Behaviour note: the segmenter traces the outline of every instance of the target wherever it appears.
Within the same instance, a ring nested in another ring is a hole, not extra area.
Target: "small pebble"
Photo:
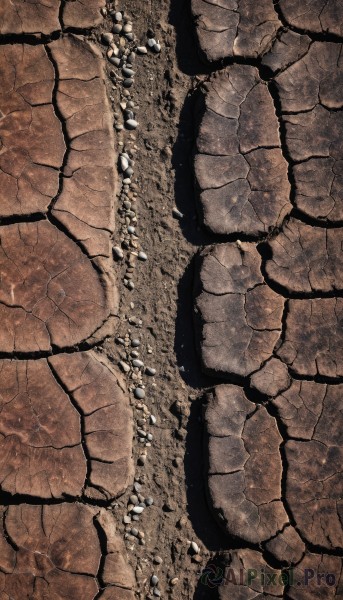
[[[114,17],[116,21],[117,23],[118,21],[118,23],[122,21],[122,13],[118,11],[118,12],[115,13]]]
[[[156,555],[153,560],[154,560],[155,564],[161,564],[163,563],[163,559],[160,556]]]
[[[156,53],[160,53],[161,49],[161,45],[158,43],[156,43],[153,47],[153,51]]]
[[[139,536],[138,535],[138,529],[134,528],[132,528],[130,532],[131,532],[131,536],[132,535],[135,537]]]
[[[156,40],[153,38],[149,38],[147,42],[148,47],[151,48],[157,44]]]
[[[140,340],[136,338],[135,338],[131,340],[131,343],[132,347],[139,347],[141,344]]]
[[[151,578],[151,584],[153,587],[158,585],[159,581],[159,578],[155,575],[154,574]]]
[[[140,506],[135,506],[134,508],[133,506],[132,512],[135,514],[139,515],[143,513],[144,509],[144,507]]]
[[[138,429],[137,433],[142,437],[144,438],[147,435],[145,431],[141,429]]]
[[[112,53],[113,51],[113,56],[119,57],[120,59],[120,53],[119,49],[114,42],[111,45]]]
[[[170,585],[173,587],[178,583],[179,579],[176,577],[172,578],[170,581]]]
[[[127,228],[128,233],[130,234],[134,234],[135,232],[135,227],[134,227],[130,225]]]
[[[146,506],[150,506],[153,505],[154,501],[152,497],[147,497],[145,500],[145,502]]]
[[[114,25],[112,31],[113,29],[113,32],[117,34],[121,33],[122,29],[123,29],[122,25],[118,23]]]
[[[126,524],[132,523],[131,522],[131,517],[129,515],[125,515],[123,519],[123,523]]]
[[[138,387],[134,389],[134,395],[136,399],[144,399],[145,397],[145,391],[142,389]]]
[[[128,373],[130,370],[130,365],[129,365],[123,361],[121,361],[120,360],[119,365],[123,371],[123,372]]]
[[[142,487],[142,486],[139,482],[135,482],[133,488],[134,486],[134,488],[137,494],[138,493],[141,491]]]
[[[136,50],[138,54],[143,55],[147,54],[147,50],[145,46],[138,46]]]
[[[127,157],[123,154],[121,154],[119,159],[120,167],[123,173],[124,172],[129,168],[129,162]]]
[[[142,361],[138,359],[134,359],[132,362],[133,366],[138,367],[140,368],[144,366],[144,365],[143,361]]]
[[[112,56],[112,57],[109,58],[109,62],[112,64],[113,64],[118,67],[120,66],[121,60],[120,58]]]
[[[125,88],[129,88],[133,85],[134,81],[132,78],[127,78],[123,80],[123,85]],[[129,121],[135,122],[134,119],[128,119],[127,123]]]
[[[200,549],[197,543],[193,541],[192,540],[190,547],[191,545],[191,549],[196,553],[194,554],[198,554],[200,553]]]
[[[102,7],[100,11],[103,17],[106,17],[107,15],[107,11],[106,7]]]
[[[145,371],[146,374],[150,376],[154,376],[156,373],[156,369],[149,367],[147,367]]]
[[[125,23],[123,27],[123,32],[126,33],[131,33],[132,31],[132,24],[130,23]]]
[[[139,352],[135,350],[133,350],[130,354],[131,357],[134,358],[138,358],[139,356]]]
[[[125,77],[131,78],[133,77],[135,73],[136,72],[131,69],[126,67],[123,67],[122,72]]]
[[[137,505],[139,502],[138,498],[135,494],[131,495],[129,499],[130,501],[133,505]]]
[[[146,436],[148,441],[150,442],[153,441],[153,435],[150,433],[149,432]]]
[[[117,246],[113,248],[113,252],[115,256],[118,260],[122,260],[124,256],[123,250],[119,247]]]
[[[125,122],[126,127],[130,130],[133,130],[137,128],[138,127],[138,123],[137,121],[133,119],[130,119]]]
[[[113,34],[109,32],[104,32],[102,35],[102,40],[104,44],[110,45],[114,38]]]
[[[143,466],[145,465],[146,459],[147,458],[145,454],[141,455],[140,455],[138,459],[138,465]]]
[[[133,171],[132,167],[128,167],[128,168],[125,172],[125,176],[131,178],[133,174],[134,171]]]
[[[173,208],[172,213],[174,217],[174,218],[181,219],[182,219],[184,215],[176,208]]]
[[[159,589],[155,588],[153,592],[154,596],[159,597],[161,596],[161,593]]]
[[[138,254],[138,259],[142,261],[146,261],[147,259],[148,258],[146,253],[142,251],[141,250]]]

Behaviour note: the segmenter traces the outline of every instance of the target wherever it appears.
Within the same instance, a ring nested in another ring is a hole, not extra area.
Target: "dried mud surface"
[[[129,92],[140,122],[136,133],[114,131],[123,98],[120,79],[112,76],[101,34],[112,26],[112,19],[100,19],[98,2],[15,2],[1,7],[1,76],[7,83],[1,90],[0,177],[4,188],[0,229],[3,270],[0,308],[6,316],[0,367],[6,393],[1,399],[0,442],[13,448],[0,465],[4,501],[0,580],[4,598],[43,597],[125,600],[154,598],[151,576],[156,574],[161,597],[189,600],[342,598],[342,456],[340,235],[342,226],[341,61],[340,5],[334,2],[306,4],[306,19],[299,20],[296,2],[263,2],[258,10],[248,2],[135,1],[115,8],[128,11],[139,43],[144,45],[149,27],[162,44],[161,54],[147,53],[135,67],[135,83]],[[134,158],[135,246],[125,245],[129,209],[121,207],[115,165],[120,150]],[[309,586],[294,587],[281,580],[281,569],[291,567],[301,582],[306,568],[316,572]],[[136,522],[122,523],[133,505],[132,496],[154,499]],[[238,578],[250,569],[268,574],[247,584]],[[124,242],[125,260],[112,264],[112,248]],[[317,573],[335,573],[334,585],[318,584]],[[144,382],[145,399],[135,397],[136,382]],[[49,390],[63,418],[50,411]],[[138,247],[148,254],[147,262],[135,261]],[[150,446],[142,438],[142,428],[153,435]],[[154,377],[145,373],[146,366],[157,368]],[[47,401],[41,402],[40,386],[44,385]],[[118,369],[130,364],[126,377]],[[131,460],[132,437],[135,474]],[[19,424],[17,404],[23,416]]]
[[[283,26],[266,38],[263,50],[253,35],[254,54],[241,42],[248,2],[195,2],[191,5],[201,56],[210,63],[212,72],[200,89],[200,99],[196,108],[196,141],[193,161],[199,214],[202,224],[216,236],[197,256],[194,290],[195,334],[204,372],[229,384],[217,385],[204,396],[204,447],[208,500],[217,522],[225,532],[232,548],[247,548],[236,553],[222,555],[222,566],[208,565],[205,584],[214,583],[220,598],[310,598],[342,597],[342,475],[341,471],[342,435],[341,364],[342,344],[341,241],[341,187],[339,166],[342,159],[342,33],[337,24],[341,10],[339,3],[282,1],[273,4],[274,11]],[[271,567],[288,568],[285,579],[276,574],[267,578],[275,581],[268,590],[260,573]],[[271,24],[269,19],[262,20],[256,7],[249,12],[251,26]],[[316,585],[303,578],[312,562],[311,573],[317,577]],[[264,151],[255,176],[253,156]],[[256,577],[245,577],[248,562]],[[296,579],[287,577],[295,565]],[[330,569],[334,570],[330,584],[326,578]],[[273,156],[272,168],[266,155]]]

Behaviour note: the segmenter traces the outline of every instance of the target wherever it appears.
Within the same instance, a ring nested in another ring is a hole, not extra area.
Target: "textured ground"
[[[205,396],[205,448],[208,501],[220,526],[224,529],[232,548],[247,547],[227,557],[223,583],[217,583],[220,598],[342,598],[343,592],[341,577],[343,544],[342,411],[342,267],[341,166],[343,157],[342,134],[342,88],[343,82],[341,4],[336,2],[262,2],[258,7],[248,2],[212,2],[195,0],[191,3],[201,56],[217,69],[202,86],[196,110],[197,129],[194,168],[200,218],[207,229],[217,237],[198,256],[195,278],[195,332],[204,372],[231,383],[216,386]],[[269,567],[295,567],[295,580],[274,579],[280,584],[268,587],[259,575],[247,582],[240,569],[258,573]],[[305,583],[304,574],[311,572],[318,582]],[[325,578],[331,572],[331,583]]]
[[[201,0],[139,1],[115,8],[130,11],[138,41],[130,44],[123,34],[114,37],[121,59],[117,69],[115,51],[100,35],[114,26],[111,14],[103,21],[99,2],[15,1],[0,6],[0,110],[1,270],[0,311],[4,325],[0,334],[1,372],[0,469],[3,506],[0,578],[4,598],[99,598],[121,600],[163,598],[216,600],[342,598],[342,543],[342,305],[342,120],[341,5],[337,2],[262,1]],[[133,64],[135,84],[124,90],[121,69],[134,45],[146,43],[148,27],[163,45],[161,54],[149,53]],[[117,152],[124,153],[135,172],[132,187],[116,180]],[[138,134],[129,133],[120,124],[131,112],[139,122]],[[133,446],[137,463],[135,483],[131,457],[134,422],[137,430]],[[119,247],[125,258],[112,265],[112,246]],[[295,580],[282,579],[281,569],[292,567]],[[136,260],[139,249],[147,252],[148,262]],[[132,513],[138,501],[145,513]],[[201,362],[193,352],[193,336]],[[146,397],[137,397],[137,384]]]
[[[1,364],[0,485],[6,499],[2,509],[1,554],[1,597],[21,600],[25,598],[103,598],[116,600],[133,598],[134,578],[125,556],[124,544],[117,534],[113,516],[103,509],[87,506],[87,502],[104,504],[123,494],[132,480],[132,412],[125,382],[121,373],[96,351],[83,351],[111,335],[118,310],[117,285],[114,278],[111,259],[110,236],[113,231],[116,175],[113,127],[102,54],[95,45],[76,35],[64,34],[54,41],[32,38],[28,34],[50,35],[67,27],[78,29],[97,25],[102,18],[99,3],[20,2],[2,2],[0,16],[2,40],[0,57],[1,157],[0,171],[1,223],[0,231],[1,257],[0,311],[2,324],[0,339]]]

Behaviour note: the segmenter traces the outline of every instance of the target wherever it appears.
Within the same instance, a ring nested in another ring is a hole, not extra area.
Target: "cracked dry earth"
[[[0,549],[0,598],[4,600],[144,600],[160,597],[181,600],[343,599],[343,351],[343,212],[343,3],[338,0],[133,0],[125,6],[103,0],[2,0],[0,7],[0,468],[1,508]],[[131,62],[130,85],[120,76]],[[140,248],[143,259],[147,265],[134,266]],[[160,37],[157,50],[146,41]]]
[[[1,598],[15,600],[34,598],[134,599],[134,574],[127,561],[124,542],[116,531],[116,523],[106,504],[124,493],[133,476],[132,445],[132,411],[123,375],[96,347],[113,329],[118,313],[118,296],[111,258],[110,236],[113,232],[116,168],[114,133],[102,55],[96,45],[81,36],[62,33],[66,26],[75,30],[96,26],[102,20],[99,1],[67,3],[14,1],[1,3],[0,94],[1,285],[0,294],[1,329],[0,342],[1,361],[0,475],[2,496],[0,578]]]
[[[192,0],[192,10],[202,57],[211,63],[212,72],[201,87],[196,109],[197,134],[194,157],[194,169],[201,221],[216,238],[199,253],[195,276],[195,328],[202,367],[207,374],[226,381],[207,391],[204,399],[205,449],[208,500],[218,523],[231,541],[232,552],[222,553],[221,562],[225,578],[217,584],[219,599],[278,598],[343,598],[342,561],[343,552],[342,417],[342,219],[341,215],[342,115],[342,2],[299,2],[295,0],[252,2]],[[213,565],[208,566],[208,579],[219,576]]]

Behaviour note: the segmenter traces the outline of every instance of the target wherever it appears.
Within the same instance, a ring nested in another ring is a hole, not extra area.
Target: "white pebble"
[[[127,158],[122,153],[120,156],[120,166],[122,171],[125,172],[129,167],[129,162]]]
[[[133,513],[136,514],[140,514],[144,511],[144,507],[140,506],[135,506],[132,510]]]
[[[134,359],[132,362],[133,366],[138,367],[140,368],[144,366],[144,365],[143,361],[142,361],[138,359]]]
[[[147,259],[148,258],[146,253],[142,251],[141,250],[138,254],[138,259],[142,261],[146,261]]]
[[[150,415],[150,423],[151,425],[155,425],[157,421],[157,419],[154,415]]]
[[[131,130],[136,129],[138,126],[138,122],[136,120],[132,119],[128,119],[125,123],[126,127]]]
[[[102,35],[102,40],[104,44],[110,45],[114,38],[113,34],[109,32],[104,32]]]
[[[183,218],[184,215],[176,208],[174,207],[172,211],[172,213],[174,217],[179,219]]]
[[[200,552],[200,549],[197,543],[193,541],[191,543],[191,549],[197,554],[201,553]]]
[[[116,258],[122,260],[124,256],[123,250],[118,246],[117,246],[113,248],[113,252]]]

